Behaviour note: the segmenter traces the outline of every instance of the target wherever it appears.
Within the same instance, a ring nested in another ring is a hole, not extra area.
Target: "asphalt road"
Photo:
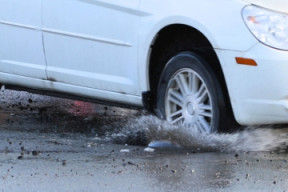
[[[148,115],[144,112],[69,100],[31,94],[24,92],[6,91],[0,93],[0,191],[9,192],[19,191],[23,192],[50,191],[124,192],[130,191],[134,192],[203,191],[239,191],[279,192],[288,191],[288,161],[286,141],[288,140],[286,129],[264,128],[248,128],[233,134],[219,135],[212,135],[188,134],[186,130],[173,127],[168,125],[154,117]]]

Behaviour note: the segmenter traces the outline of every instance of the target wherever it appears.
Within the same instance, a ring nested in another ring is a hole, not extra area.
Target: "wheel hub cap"
[[[197,107],[194,103],[190,102],[188,102],[187,105],[187,113],[191,116],[195,115],[197,108]]]
[[[194,105],[190,102],[187,104],[187,111],[189,115],[194,115],[196,109]]]

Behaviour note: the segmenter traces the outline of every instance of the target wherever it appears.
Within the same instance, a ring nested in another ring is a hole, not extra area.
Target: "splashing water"
[[[157,141],[167,141],[176,146],[192,149],[197,149],[203,151],[219,151],[223,152],[236,151],[264,151],[283,150],[287,148],[288,142],[288,128],[281,128],[283,129],[249,127],[241,131],[229,134],[215,134],[217,133],[209,134],[205,134],[189,130],[181,126],[171,125],[153,116],[143,116],[139,118],[132,120],[121,129],[121,133],[111,135],[113,140],[120,140],[123,142],[133,139],[143,144],[154,143]]]

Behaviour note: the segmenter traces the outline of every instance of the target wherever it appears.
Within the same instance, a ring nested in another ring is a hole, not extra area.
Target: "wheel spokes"
[[[200,105],[199,107],[200,111],[199,115],[210,118],[212,118],[212,106],[210,105]]]
[[[180,89],[180,90],[183,95],[187,95],[189,92],[189,86],[187,82],[184,74],[180,74],[176,76],[175,79],[177,84]]]
[[[209,92],[205,83],[199,76],[196,72],[191,69],[182,69],[175,74],[173,78],[169,81],[168,85],[168,89],[166,95],[166,114],[167,120],[171,123],[176,125],[181,124],[187,127],[195,127],[201,132],[210,132],[211,130],[213,115],[213,111],[212,104]]]
[[[183,123],[184,117],[182,115],[178,117],[171,122],[171,123],[175,125],[179,125]]]
[[[180,110],[175,112],[172,114],[168,116],[170,117],[166,117],[170,119],[175,119],[179,117],[180,116],[181,116],[182,111]]]
[[[183,103],[183,96],[178,92],[173,89],[170,89],[168,92],[168,99],[169,103],[172,103],[178,105],[180,107],[182,107]]]
[[[202,84],[197,93],[196,92],[197,98],[199,103],[205,103],[203,102],[207,99],[208,95],[208,92],[204,84],[202,82]]]
[[[205,119],[204,117],[200,116],[199,116],[197,121],[196,123],[197,127],[200,132],[208,132],[212,129],[211,128],[209,124]]]
[[[191,73],[189,73],[189,81],[190,89],[192,94],[196,94],[197,91],[199,86],[199,79],[195,74]]]

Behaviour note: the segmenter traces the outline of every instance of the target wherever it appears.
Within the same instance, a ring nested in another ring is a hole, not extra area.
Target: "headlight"
[[[243,18],[245,22],[249,29],[258,40],[263,43],[274,48],[280,49],[283,50],[288,50],[288,15],[275,12],[262,8],[254,6],[247,6],[243,9],[242,14]]]

